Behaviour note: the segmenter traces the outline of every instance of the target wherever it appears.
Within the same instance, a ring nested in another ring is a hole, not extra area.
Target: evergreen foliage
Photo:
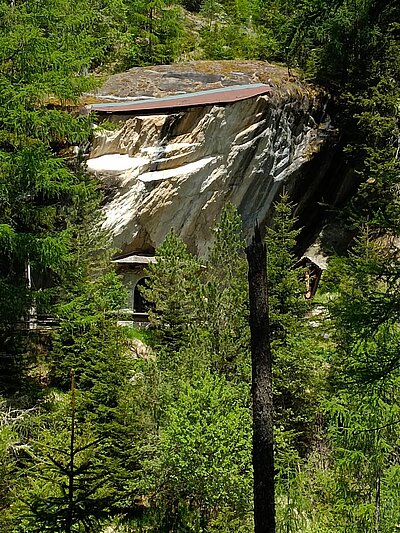
[[[249,376],[249,348],[247,266],[244,254],[245,242],[242,233],[242,221],[235,208],[232,204],[227,204],[221,215],[220,219],[214,230],[215,239],[213,244],[210,248],[207,266],[206,280],[202,289],[202,295],[204,306],[204,326],[208,334],[209,349],[214,355],[213,367],[233,380]]]
[[[307,442],[314,427],[315,409],[319,400],[318,386],[319,382],[320,348],[305,316],[309,306],[304,298],[304,273],[300,268],[295,268],[297,260],[293,252],[300,229],[295,229],[296,220],[293,216],[294,206],[289,200],[288,194],[284,193],[275,205],[275,212],[271,227],[267,229],[266,238],[267,252],[268,288],[272,351],[274,358],[274,405],[279,425],[277,446],[286,447],[288,442],[296,442],[299,451],[303,439]],[[277,454],[277,463],[279,464],[279,454]]]
[[[157,253],[158,262],[148,268],[149,279],[144,294],[155,305],[149,316],[157,331],[157,358],[159,378],[156,383],[157,399],[157,419],[160,426],[160,444],[148,477],[156,475],[150,491],[160,496],[154,500],[157,511],[152,520],[166,531],[218,531],[245,530],[250,527],[246,520],[238,520],[239,516],[249,512],[250,494],[248,488],[243,494],[244,500],[233,501],[231,492],[229,505],[221,499],[235,479],[239,455],[233,448],[234,440],[224,452],[217,447],[225,445],[224,431],[239,438],[241,431],[231,429],[231,416],[219,414],[231,402],[225,396],[233,385],[237,391],[237,400],[249,417],[250,356],[249,352],[247,266],[244,256],[244,241],[241,231],[241,221],[234,207],[227,204],[214,231],[215,237],[208,254],[208,260],[201,266],[174,233],[169,233]],[[271,308],[274,318],[274,356],[276,360],[277,438],[278,467],[282,481],[278,488],[285,492],[288,487],[286,480],[289,471],[298,468],[315,419],[319,395],[316,391],[321,374],[319,349],[313,351],[309,343],[314,337],[302,323],[306,309],[299,273],[292,269],[296,261],[291,252],[298,231],[293,229],[292,206],[285,195],[276,207],[275,222],[267,236],[272,295]],[[224,460],[225,475],[214,474],[219,456]],[[250,465],[250,451],[247,447],[245,459]],[[226,524],[222,527],[221,520],[224,515]],[[230,407],[238,419],[236,408]]]
[[[123,37],[125,48],[122,52],[124,66],[155,64],[162,64],[169,63],[178,56],[183,31],[180,10],[172,2],[163,0],[124,0],[125,5],[127,30]]]
[[[150,265],[147,272],[150,278],[147,288],[143,288],[143,293],[147,301],[152,302],[153,306],[150,310],[149,316],[157,329],[157,336],[163,346],[169,350],[174,351],[186,342],[191,328],[196,321],[196,312],[195,299],[199,292],[201,280],[201,265],[199,260],[192,255],[179,237],[172,230],[157,251],[156,256],[158,260],[156,264]]]
[[[152,0],[78,0],[73,5],[63,0],[0,1],[0,383],[3,399],[0,405],[0,529],[12,533],[52,531],[104,531],[107,526],[134,531],[214,532],[249,531],[251,526],[250,378],[247,275],[240,218],[231,204],[224,209],[206,259],[196,258],[172,231],[157,251],[157,263],[149,267],[149,282],[142,292],[153,305],[150,312],[152,349],[144,359],[135,356],[132,334],[116,325],[116,314],[125,296],[119,278],[109,270],[109,241],[98,229],[101,195],[74,154],[91,136],[91,119],[75,112],[79,96],[95,86],[93,71],[172,62],[181,57],[216,59],[252,58],[286,62],[290,71],[326,85],[333,97],[348,163],[358,172],[359,186],[343,217],[355,236],[345,257],[332,259],[322,301],[329,303],[316,320],[303,297],[303,273],[296,268],[295,246],[298,232],[288,196],[282,196],[266,234],[274,374],[277,531],[308,533],[393,533],[400,523],[399,492],[400,437],[399,388],[399,200],[399,165],[400,9],[398,1],[358,0],[262,0]],[[36,313],[52,316],[58,323],[53,332],[42,336],[27,329]],[[76,375],[75,407],[70,390],[71,368]]]
[[[11,510],[12,516],[11,522],[13,530],[38,532],[47,531],[82,531],[82,527],[89,531],[101,531],[101,515],[108,510],[110,499],[110,482],[105,473],[99,453],[101,440],[96,437],[92,427],[87,423],[74,423],[71,411],[71,403],[60,396],[48,411],[42,414],[36,422],[38,427],[34,429],[21,461],[19,473],[19,482],[15,489],[14,500]],[[72,437],[72,423],[74,427],[74,437]]]
[[[251,498],[251,466],[250,459],[251,433],[251,421],[249,409],[240,391],[223,378],[207,373],[201,376],[193,376],[190,383],[183,384],[177,401],[167,409],[165,429],[161,432],[159,475],[156,504],[160,514],[158,527],[166,531],[229,531],[233,528],[237,531],[245,531],[249,524],[249,502]]]
[[[5,1],[0,4],[0,82],[2,87],[0,101],[1,138],[0,143],[0,292],[2,301],[7,302],[0,310],[1,350],[3,363],[11,375],[21,364],[22,344],[8,342],[10,335],[17,337],[15,330],[19,323],[27,320],[33,306],[48,305],[47,287],[59,277],[73,248],[74,227],[79,223],[80,206],[94,196],[94,184],[79,173],[74,173],[65,158],[61,158],[56,151],[84,141],[90,133],[90,123],[88,119],[75,116],[60,107],[59,103],[77,99],[81,92],[93,86],[92,80],[82,74],[100,55],[102,47],[95,43],[94,33],[100,28],[95,5],[90,10],[86,1],[75,7],[61,0],[55,3],[42,1],[11,4]],[[18,389],[22,384],[6,381],[1,386],[9,390]]]

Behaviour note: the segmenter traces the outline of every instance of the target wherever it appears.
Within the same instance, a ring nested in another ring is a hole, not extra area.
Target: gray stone
[[[199,255],[204,255],[211,238],[211,230],[225,202],[230,201],[237,206],[244,220],[245,231],[249,233],[255,221],[265,222],[270,214],[273,202],[284,185],[291,188],[295,179],[301,175],[301,169],[324,146],[330,127],[329,116],[314,111],[321,106],[307,96],[279,95],[253,98],[233,104],[191,108],[177,114],[131,116],[114,115],[110,118],[118,127],[110,132],[98,128],[87,168],[96,174],[105,189],[112,191],[104,208],[105,218],[104,227],[112,232],[115,245],[125,251],[157,247],[172,227]]]

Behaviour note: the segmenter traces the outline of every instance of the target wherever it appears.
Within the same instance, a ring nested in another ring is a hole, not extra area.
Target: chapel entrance
[[[150,278],[147,277],[142,277],[137,283],[134,289],[133,305],[133,309],[134,313],[148,313],[150,307],[149,303],[141,292],[140,288],[146,286],[146,280]]]

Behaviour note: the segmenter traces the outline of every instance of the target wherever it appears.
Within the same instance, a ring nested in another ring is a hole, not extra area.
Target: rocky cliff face
[[[333,131],[329,116],[325,113],[326,97],[313,90],[291,84],[291,86],[275,86],[271,94],[231,104],[191,108],[178,113],[136,116],[112,114],[106,117],[114,126],[109,129],[97,129],[87,168],[97,176],[106,191],[105,218],[104,226],[112,232],[115,244],[125,252],[150,249],[159,245],[171,227],[188,243],[193,251],[204,254],[211,237],[210,229],[214,224],[224,204],[229,201],[236,205],[244,220],[245,231],[249,233],[255,221],[265,222],[270,215],[273,201],[285,185],[299,201],[298,212],[314,208],[331,186],[329,175],[331,167]],[[265,81],[259,78],[253,81]]]

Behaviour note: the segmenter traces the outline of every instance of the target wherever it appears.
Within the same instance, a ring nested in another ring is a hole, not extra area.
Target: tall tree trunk
[[[375,507],[374,520],[375,524],[374,531],[375,533],[379,533],[380,529],[380,519],[381,497],[381,472],[379,469],[376,475],[376,477],[375,490],[376,488],[375,499]]]
[[[70,444],[70,458],[68,472],[69,470],[68,481],[68,506],[67,511],[65,533],[71,533],[73,524],[74,502],[74,467],[75,445],[75,374],[74,369],[71,369],[71,421]]]
[[[252,389],[253,411],[253,459],[254,481],[254,511],[255,533],[275,533],[274,465],[273,444],[273,409],[272,386],[272,361],[270,343],[270,334],[268,308],[266,258],[266,247],[262,240],[258,223],[254,229],[254,236],[246,251],[249,268],[248,276],[249,284],[251,345],[252,359]]]

